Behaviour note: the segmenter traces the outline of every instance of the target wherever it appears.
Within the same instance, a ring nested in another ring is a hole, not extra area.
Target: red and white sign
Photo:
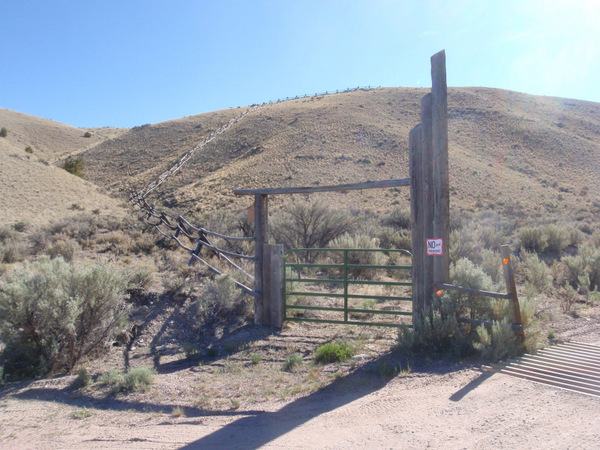
[[[427,256],[440,256],[444,254],[444,250],[443,239],[426,239],[426,252]]]

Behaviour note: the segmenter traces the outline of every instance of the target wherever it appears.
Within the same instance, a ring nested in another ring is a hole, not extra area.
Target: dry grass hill
[[[543,441],[548,447],[595,446],[600,436],[589,418],[598,417],[598,399],[517,380],[481,374],[470,350],[502,356],[515,349],[512,331],[485,343],[454,336],[450,345],[442,332],[437,351],[461,359],[438,360],[426,349],[414,350],[405,334],[394,329],[290,322],[280,330],[253,326],[251,298],[243,296],[227,277],[215,278],[200,264],[188,267],[189,255],[135,218],[126,193],[142,189],[213,132],[246,109],[236,108],[126,129],[108,128],[82,129],[0,108],[0,308],[0,445],[15,447],[124,447],[156,448],[262,446],[361,446],[393,446],[406,441],[408,447],[530,447]],[[452,233],[449,246],[457,284],[496,291],[504,282],[498,248],[507,241],[512,246],[528,348],[572,340],[600,343],[600,103],[534,96],[489,88],[450,88],[448,100]],[[420,99],[429,89],[376,88],[296,99],[262,106],[196,152],[183,168],[150,194],[149,201],[218,232],[223,225],[241,234],[235,214],[250,205],[253,199],[235,197],[234,188],[330,185],[408,177],[408,133],[419,121]],[[329,208],[338,208],[353,218],[351,239],[366,238],[368,246],[407,248],[411,241],[405,224],[409,193],[406,188],[319,194]],[[471,314],[504,314],[469,295],[447,301]],[[271,197],[272,230],[294,228],[277,209],[302,197]],[[351,349],[357,355],[347,360],[319,361],[317,355],[327,347]],[[83,160],[84,180],[61,168],[69,156]],[[101,321],[111,325],[95,347],[83,347]],[[224,262],[207,251],[201,255],[229,274]],[[554,413],[559,407],[577,420],[567,422]],[[90,304],[101,304],[105,313],[87,314]],[[348,217],[332,213],[338,230]],[[379,295],[373,286],[364,284],[365,294]],[[411,418],[396,414],[403,409],[411,410]],[[475,327],[460,328],[472,338]],[[16,381],[30,376],[52,378]],[[72,296],[71,286],[83,287]],[[109,298],[100,296],[116,287]]]
[[[117,129],[97,129],[84,130],[52,121],[0,108],[0,127],[6,129],[7,136],[0,138],[0,207],[1,215],[0,224],[13,224],[19,222],[26,222],[33,225],[42,225],[77,214],[84,210],[90,212],[96,210],[112,215],[123,216],[126,212],[121,201],[107,195],[103,189],[91,182],[72,175],[60,168],[60,161],[68,156],[94,146],[121,131]],[[92,135],[88,138],[84,137],[86,131]]]
[[[419,122],[420,99],[428,90],[411,88],[379,88],[310,97],[266,105],[199,150],[177,175],[172,177],[151,195],[151,201],[183,213],[242,208],[251,202],[246,198],[236,198],[232,191],[237,188],[325,185],[408,177],[408,131]],[[472,211],[491,208],[536,218],[561,216],[592,221],[600,212],[600,104],[590,102],[535,96],[489,88],[451,88],[449,92],[451,207],[456,211]],[[8,136],[0,140],[2,162],[2,206],[9,222],[33,214],[42,206],[55,213],[78,203],[85,209],[117,207],[91,183],[113,192],[138,190],[154,179],[211,132],[244,110],[238,107],[125,130],[108,128],[84,130],[6,110],[0,110],[0,125],[8,128]],[[333,204],[360,209],[382,210],[407,200],[409,192],[405,189],[328,194]],[[88,183],[49,166],[71,154],[83,156]],[[34,149],[32,156],[24,152],[26,145]],[[86,130],[91,132],[91,138],[83,137]]]

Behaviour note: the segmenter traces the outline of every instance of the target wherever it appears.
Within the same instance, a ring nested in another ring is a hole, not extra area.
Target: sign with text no
[[[427,256],[440,256],[444,255],[444,250],[443,239],[426,239],[426,252]]]

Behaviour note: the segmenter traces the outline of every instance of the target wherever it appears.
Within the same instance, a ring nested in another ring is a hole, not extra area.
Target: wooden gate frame
[[[409,137],[409,154],[410,178],[331,186],[233,190],[235,195],[254,195],[255,243],[255,290],[256,294],[254,324],[281,327],[284,319],[283,244],[268,245],[268,195],[327,192],[410,186],[410,196],[413,260],[413,325],[418,328],[423,311],[430,310],[434,284],[447,284],[449,277],[449,193],[447,95],[445,52],[442,50],[431,57],[432,90],[421,100],[421,123],[411,130]],[[442,244],[435,252],[427,252],[427,243],[430,239]]]

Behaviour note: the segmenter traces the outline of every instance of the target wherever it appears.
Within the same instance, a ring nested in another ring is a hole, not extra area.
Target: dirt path
[[[354,329],[312,327],[308,324],[300,324],[275,334],[266,334],[259,329],[243,329],[236,334],[244,340],[240,350],[209,360],[190,362],[178,350],[170,355],[167,346],[161,347],[165,353],[156,367],[158,374],[150,392],[114,396],[94,386],[80,390],[73,386],[76,376],[6,384],[0,388],[0,448],[36,449],[109,448],[167,449],[176,448],[442,448],[447,449],[470,448],[600,448],[600,398],[558,389],[505,375],[482,372],[475,363],[424,363],[391,377],[381,377],[381,363],[396,360],[389,350],[394,338],[369,329],[364,336]],[[316,347],[335,338],[335,334],[352,334],[363,341],[364,362],[316,366],[306,363],[294,373],[282,372],[281,367],[286,355],[296,352],[308,361]],[[600,316],[595,308],[586,312],[587,316],[563,316],[554,326],[557,338],[600,345]],[[145,342],[152,336],[163,334],[171,340],[171,334],[150,329],[136,341],[139,346],[129,357],[133,364],[147,365],[158,360]],[[96,360],[97,368],[89,367],[94,374],[123,363],[122,350],[116,349],[108,360]],[[262,354],[261,364],[250,364],[251,355]],[[171,311],[159,323],[175,322]],[[307,390],[293,390],[300,386]]]
[[[86,411],[75,401],[63,397],[72,378],[42,381],[5,393],[0,402],[0,443],[7,448],[255,448],[350,448],[354,447],[421,448],[594,448],[600,446],[600,399],[502,375],[482,372],[475,368],[457,366],[436,369],[431,372],[416,372],[384,382],[361,385],[354,380],[341,379],[321,391],[288,403],[276,402],[259,405],[252,411],[230,411],[211,416],[178,417],[141,408],[119,411],[112,405],[96,404],[93,416],[76,418],[77,412]]]

